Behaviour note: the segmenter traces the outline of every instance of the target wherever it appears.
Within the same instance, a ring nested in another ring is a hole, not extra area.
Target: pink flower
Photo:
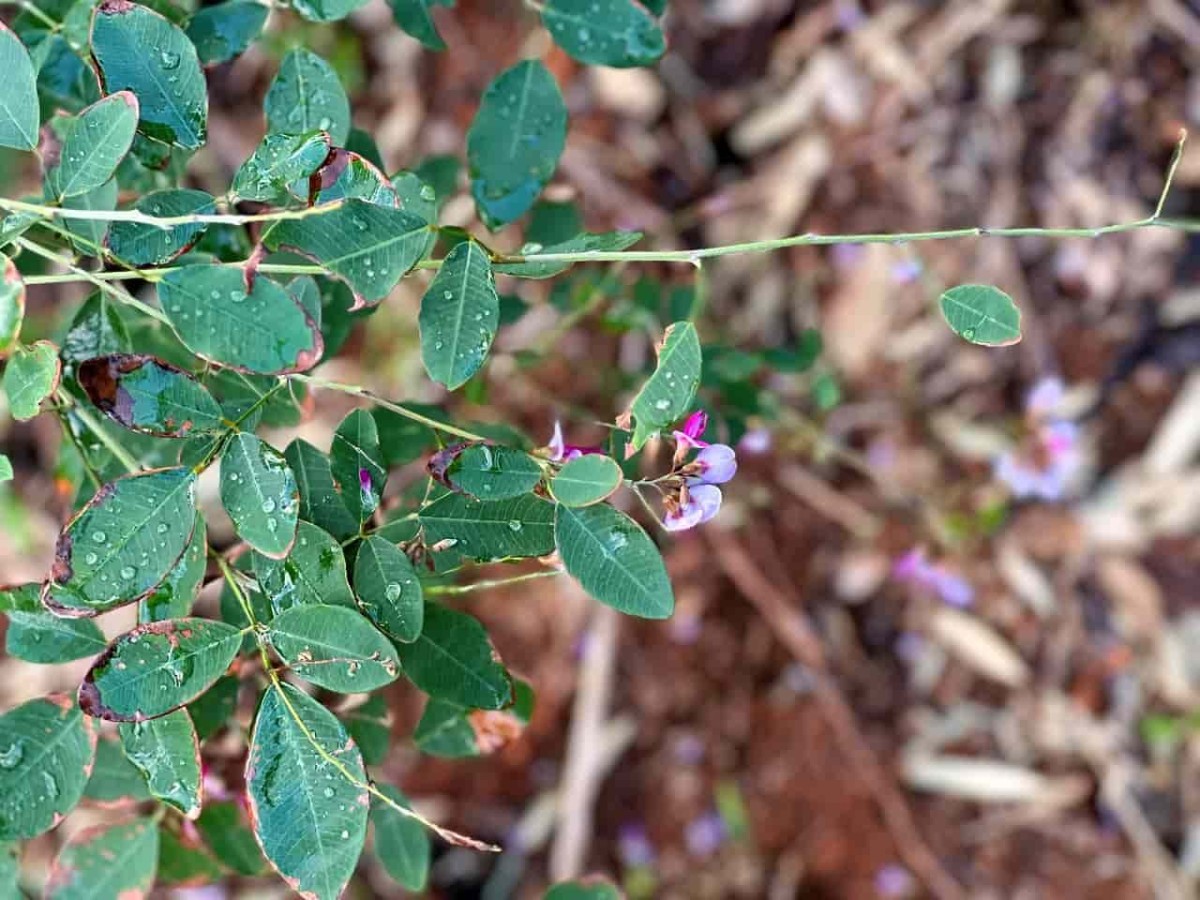
[[[688,417],[683,426],[682,430],[674,430],[673,435],[680,447],[697,448],[704,448],[708,446],[707,442],[703,441],[701,437],[707,429],[708,420],[707,413],[702,410],[697,410]]]
[[[915,585],[936,594],[943,602],[959,608],[969,606],[974,600],[974,589],[963,577],[950,571],[943,565],[935,565],[929,562],[924,550],[920,548],[914,548],[897,559],[893,565],[892,576],[899,581]]]
[[[688,488],[686,502],[669,511],[664,518],[664,527],[669,531],[681,531],[689,529],[712,519],[720,509],[722,498],[721,490],[714,485],[699,484]]]
[[[551,438],[547,446],[549,453],[549,459],[554,462],[565,462],[587,454],[597,454],[603,452],[599,448],[565,444],[560,421],[556,420]]]

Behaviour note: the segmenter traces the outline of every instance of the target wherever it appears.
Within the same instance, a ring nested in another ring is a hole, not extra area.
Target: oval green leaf
[[[603,504],[583,508],[557,507],[555,522],[555,542],[565,568],[591,596],[621,612],[644,618],[658,619],[669,618],[674,608],[673,591],[661,554],[644,530],[628,516],[608,505]]]
[[[220,465],[220,492],[222,503],[233,522],[238,535],[264,556],[280,559],[287,556],[296,536],[299,508],[299,494],[295,476],[282,454],[250,433],[243,432],[232,437],[223,452]]]
[[[14,262],[0,253],[0,331],[0,359],[8,355],[17,344],[24,316],[26,295],[24,284]]]
[[[457,455],[447,471],[447,479],[453,487],[477,498],[487,500],[506,499],[530,493],[540,482],[543,476],[542,467],[528,454],[510,447],[476,444],[465,448]]]
[[[125,0],[104,0],[94,14],[91,36],[91,48],[107,93],[128,90],[136,94],[140,107],[139,131],[150,137],[188,150],[195,150],[205,143],[208,99],[206,84],[195,47],[180,28],[153,10]]]
[[[387,475],[382,454],[376,421],[367,410],[358,409],[349,413],[336,430],[331,444],[330,461],[332,476],[340,491],[341,499],[347,509],[361,522],[366,522],[379,506]]]
[[[382,631],[394,640],[407,643],[415,640],[422,630],[424,609],[422,587],[410,560],[399,548],[382,537],[372,535],[365,539],[358,548],[354,571],[354,588],[360,608]]]
[[[93,723],[84,717],[71,698],[61,694],[53,694],[20,705],[0,716],[0,841],[29,839],[55,826],[80,800],[93,763],[97,735]]]
[[[248,292],[242,270],[214,265],[192,265],[170,270],[159,283],[158,292],[161,305],[177,335],[194,353],[216,364],[250,373],[281,374],[303,371],[315,365],[323,354],[323,343],[319,329],[297,301],[279,284],[259,274],[254,280],[253,289]]]
[[[38,415],[42,403],[57,389],[61,374],[61,365],[58,355],[58,348],[48,341],[39,341],[27,346],[18,346],[12,353],[4,369],[2,383],[12,417],[19,421],[31,419]]]
[[[503,709],[512,700],[513,684],[508,672],[500,662],[483,626],[471,616],[436,603],[427,602],[422,631],[414,642],[396,645],[405,674],[420,689],[433,697],[463,706],[491,710]]]
[[[222,409],[204,387],[191,375],[154,357],[142,355],[117,354],[84,360],[78,367],[77,379],[92,403],[114,421],[130,430],[158,437],[182,438],[222,429]]]
[[[278,222],[264,234],[263,241],[269,248],[291,250],[312,259],[346,284],[355,295],[355,309],[380,302],[425,255],[430,226],[419,216],[403,210],[374,204],[360,199],[348,199],[318,215]]]
[[[183,555],[161,583],[146,597],[140,601],[138,611],[138,625],[187,616],[201,588],[207,567],[207,550],[206,527],[201,513],[197,510],[195,514],[195,525],[191,537]]]
[[[80,706],[87,715],[118,722],[138,722],[164,715],[190,702],[206,690],[225,672],[240,648],[242,635],[238,629],[222,622],[196,618],[185,618],[141,625],[114,640],[87,673],[79,691]]]
[[[210,802],[206,803],[197,824],[200,833],[217,858],[227,867],[237,873],[249,876],[260,875],[268,870],[268,865],[261,852],[249,823],[242,803],[234,801]]]
[[[431,378],[452,390],[457,389],[480,369],[490,348],[499,324],[499,304],[492,267],[487,253],[477,242],[469,240],[460,243],[451,250],[422,298],[419,319],[423,363]]]
[[[254,723],[245,775],[254,834],[267,859],[297,893],[319,900],[336,900],[353,873],[365,841],[369,803],[361,754],[337,719],[319,703],[291,685],[277,683],[265,692]]]
[[[21,42],[10,29],[0,22],[0,72],[4,72],[5,80],[4,89],[0,98],[0,146],[26,151],[34,150],[37,146],[40,117],[35,72],[30,56]]]
[[[161,717],[143,722],[121,723],[118,729],[127,758],[145,775],[151,795],[176,808],[188,818],[195,819],[201,812],[202,777],[198,737],[188,712],[182,708]]]
[[[1021,312],[1010,296],[997,288],[989,285],[969,284],[953,287],[942,294],[939,301],[941,313],[953,331],[968,342],[984,346],[999,347],[1013,345],[1021,340]]]
[[[699,339],[695,327],[689,322],[677,322],[667,328],[658,355],[656,369],[633,400],[630,410],[635,420],[631,444],[634,450],[640,449],[648,439],[665,426],[682,418],[691,407],[701,375],[702,357]]]
[[[425,506],[418,515],[428,543],[454,540],[453,549],[467,557],[479,560],[542,556],[552,551],[554,544],[553,534],[554,504],[534,495],[529,494],[507,500],[484,501],[452,492]]]
[[[623,482],[623,473],[618,463],[611,458],[600,454],[586,454],[567,462],[549,484],[550,492],[560,504],[570,507],[585,507],[601,502],[613,494]]]
[[[134,266],[162,265],[173,260],[190,248],[203,234],[208,226],[202,223],[191,223],[176,225],[166,229],[150,224],[116,220],[110,227],[106,243],[113,255]],[[159,218],[170,218],[189,215],[209,215],[216,212],[215,200],[207,192],[189,189],[169,189],[150,193],[139,199],[134,206],[134,210]]]
[[[438,6],[451,7],[455,0],[388,0],[396,24],[409,35],[419,41],[429,49],[437,51],[444,50],[446,46],[437,30],[431,14],[432,7]]]
[[[407,890],[419,893],[425,890],[431,857],[431,845],[428,833],[421,823],[373,797],[369,817],[374,829],[374,853],[389,876]],[[403,793],[390,785],[381,784],[378,789],[398,805],[408,809],[411,805]]]
[[[271,9],[255,0],[228,0],[228,2],[202,8],[189,21],[186,31],[187,36],[195,46],[200,60],[204,65],[214,65],[228,61],[244,52],[261,32]]]
[[[127,757],[116,734],[102,734],[97,742],[93,769],[84,789],[83,798],[105,808],[120,808],[131,807],[151,797],[144,775]]]
[[[147,896],[154,881],[159,851],[156,820],[146,817],[117,823],[94,826],[77,833],[62,847],[51,868],[44,895],[49,900],[95,900],[99,898],[120,898],[124,900],[138,900]]]
[[[344,89],[332,67],[318,55],[302,48],[292,49],[284,58],[277,75],[270,87],[264,101],[268,133],[299,135],[316,130],[328,132],[334,146],[343,146],[350,132],[351,116],[349,102]]]
[[[74,617],[89,616],[141,599],[158,586],[178,563],[191,538],[196,521],[194,501],[195,476],[189,469],[183,467],[132,474],[104,486],[66,526],[58,539],[52,572],[43,592],[43,602],[57,614]]]
[[[273,203],[285,203],[289,197],[287,187],[296,182],[305,181],[322,166],[330,151],[330,135],[323,131],[312,131],[297,135],[268,133],[249,159],[238,169],[232,184],[233,193],[242,199]]]
[[[343,541],[358,532],[358,522],[348,511],[334,483],[329,459],[319,450],[302,439],[294,439],[285,450],[285,457],[297,478],[301,494],[300,518],[318,526]]]
[[[391,643],[357,611],[338,606],[309,605],[292,608],[279,614],[271,621],[268,637],[272,645],[296,675],[320,687],[343,693],[355,693],[373,690],[395,680],[399,674],[399,663]]]
[[[96,655],[108,644],[103,634],[95,623],[87,619],[66,619],[53,615],[44,609],[40,601],[41,585],[35,583],[0,589],[0,608],[4,609],[9,621],[5,637],[7,654],[16,658],[39,664],[55,664]]]
[[[556,43],[573,58],[588,64],[623,68],[652,65],[666,51],[666,39],[658,23],[634,0],[546,0],[541,12],[543,23]]]
[[[260,588],[267,598],[274,615],[297,606],[320,604],[354,607],[354,601],[348,581],[344,552],[336,539],[320,528],[308,522],[302,521],[298,524],[296,541],[287,557],[281,560],[255,554],[254,569]]]
[[[529,209],[554,173],[565,145],[567,126],[567,109],[553,76],[539,60],[525,60],[505,71],[492,82],[484,93],[479,110],[468,132],[467,151],[472,191],[480,217],[490,229],[496,229],[516,219]]]

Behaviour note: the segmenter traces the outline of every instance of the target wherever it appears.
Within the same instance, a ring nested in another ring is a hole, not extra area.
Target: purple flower
[[[689,483],[714,485],[726,483],[733,478],[737,470],[736,454],[733,448],[725,444],[711,444],[701,450],[689,468],[696,467],[697,476]]]
[[[707,413],[702,410],[697,410],[688,417],[681,430],[673,430],[673,436],[677,443],[680,450],[694,448],[704,448],[708,446],[707,442],[703,441],[701,437],[707,429],[708,420]]]
[[[1017,499],[1062,500],[1080,463],[1078,426],[1074,422],[1056,417],[1055,412],[1062,400],[1064,389],[1062,382],[1054,377],[1038,381],[1026,398],[1025,412],[1030,432],[1020,446],[997,457],[994,462],[994,476],[1006,484]]]
[[[1052,415],[1061,402],[1065,391],[1064,385],[1060,379],[1051,377],[1039,380],[1030,391],[1026,398],[1025,410],[1027,415],[1033,418],[1047,418]]]
[[[943,566],[930,563],[923,549],[914,548],[897,559],[892,568],[893,577],[900,581],[918,586],[935,594],[944,602],[955,607],[965,607],[970,605],[974,598],[974,589],[963,577],[950,571]]]
[[[900,284],[907,284],[916,281],[923,271],[923,266],[920,260],[916,259],[909,259],[895,262],[889,270],[893,281]]]
[[[875,878],[875,888],[879,895],[886,898],[901,898],[911,896],[917,886],[914,879],[908,870],[902,866],[893,863],[884,866],[877,871]]]
[[[621,826],[618,833],[618,854],[624,866],[631,868],[648,866],[654,861],[655,853],[644,826],[638,823],[628,823]]]
[[[714,485],[698,484],[687,489],[688,500],[667,512],[663,524],[667,531],[681,531],[689,529],[712,519],[720,509],[722,498],[721,490]]]
[[[690,854],[697,857],[704,857],[709,856],[718,849],[728,836],[727,828],[723,819],[716,812],[710,812],[690,822],[685,828],[685,843]]]
[[[737,451],[747,455],[759,455],[769,451],[772,444],[772,433],[766,428],[756,428],[747,431],[743,434],[737,445]]]

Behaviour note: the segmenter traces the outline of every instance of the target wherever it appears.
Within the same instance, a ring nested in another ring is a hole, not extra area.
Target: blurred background
[[[668,623],[617,619],[558,579],[467,595],[461,605],[484,621],[503,660],[537,690],[536,712],[522,736],[479,759],[440,759],[418,752],[410,739],[422,696],[402,682],[388,687],[393,748],[384,769],[436,821],[507,847],[498,857],[438,846],[428,897],[537,897],[550,879],[598,871],[622,884],[630,898],[1134,898],[1195,896],[1200,870],[1200,393],[1200,247],[1183,232],[1149,229],[1092,240],[975,239],[901,245],[812,247],[718,260],[703,269],[701,331],[712,345],[704,397],[737,442],[741,469],[715,522],[664,544],[679,606]],[[395,27],[383,0],[374,0],[344,23],[317,26],[277,9],[264,39],[236,62],[210,70],[210,141],[189,167],[189,183],[219,195],[264,133],[260,102],[284,51],[305,44],[332,61],[351,95],[356,126],[375,136],[388,174],[439,153],[462,157],[465,133],[486,83],[521,56],[545,56],[571,110],[568,146],[547,200],[576,206],[589,229],[642,228],[645,248],[690,248],[795,234],[914,231],[972,226],[1084,227],[1139,219],[1152,211],[1181,128],[1200,125],[1200,4],[1183,0],[953,0],[946,2],[671,0],[668,54],[655,69],[582,68],[556,49],[518,0],[463,0],[434,14],[451,52],[431,54]],[[447,403],[462,417],[515,423],[542,444],[559,417],[572,443],[590,443],[625,405],[605,370],[638,371],[652,349],[621,316],[637,289],[668,297],[697,283],[691,266],[637,265],[582,270],[605,280],[601,301],[576,314],[548,301],[555,282],[508,283],[530,310],[501,334],[483,379]],[[69,501],[54,482],[58,424],[48,416],[0,432],[18,477],[0,488],[0,583],[42,579]],[[445,401],[421,370],[415,318],[426,275],[403,283],[327,368],[328,377],[370,384],[392,400]],[[1024,312],[1024,342],[995,351],[963,343],[940,320],[936,296],[957,282],[994,283],[1012,295]],[[48,669],[0,658],[0,708],[77,683],[87,661]],[[27,335],[56,333],[87,293],[80,284],[32,288]],[[325,448],[349,398],[319,395],[302,424],[272,433],[282,443],[297,433]],[[1167,214],[1200,214],[1200,142],[1180,162]],[[231,878],[192,897],[286,896],[274,879]],[[380,872],[364,864],[347,897],[402,895]],[[213,544],[233,540],[211,482],[201,489]],[[4,159],[5,195],[36,189],[38,172]],[[477,228],[463,179],[441,221]],[[816,363],[770,353],[810,342],[813,327],[824,337]],[[25,865],[47,866],[61,837],[51,833],[32,844]],[[102,621],[110,635],[129,627],[120,612]],[[216,595],[206,589],[197,608],[215,615]],[[93,804],[68,825],[107,815]],[[519,248],[519,228],[493,244]],[[398,481],[422,477],[419,460]]]

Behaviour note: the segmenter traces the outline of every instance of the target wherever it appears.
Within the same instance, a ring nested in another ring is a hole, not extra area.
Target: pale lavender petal
[[[551,461],[560,462],[564,460],[565,444],[560,421],[555,420],[552,436],[547,446],[550,451],[550,457]]]
[[[1060,379],[1053,377],[1048,377],[1038,381],[1030,391],[1026,400],[1026,414],[1035,417],[1045,417],[1054,412],[1061,402],[1064,394],[1064,385]]]
[[[930,585],[946,604],[960,608],[967,607],[974,601],[974,588],[963,577],[937,568],[934,572]]]
[[[689,503],[695,504],[700,508],[701,512],[699,523],[707,522],[716,516],[720,509],[722,501],[722,493],[718,487],[711,485],[698,485],[689,489]]]
[[[766,428],[757,428],[746,431],[737,444],[737,451],[746,455],[759,455],[769,451],[772,444],[772,433]]]
[[[667,531],[675,532],[688,530],[701,523],[704,511],[696,501],[690,498],[688,503],[680,505],[677,509],[670,511],[664,516],[663,525]]]
[[[702,483],[711,485],[724,484],[733,478],[737,470],[736,454],[732,447],[725,444],[713,444],[700,451],[695,460],[700,468],[699,478]]]
[[[897,864],[887,864],[877,871],[875,878],[875,887],[880,896],[886,898],[903,898],[911,896],[916,888],[916,881],[910,872],[905,868]]]

